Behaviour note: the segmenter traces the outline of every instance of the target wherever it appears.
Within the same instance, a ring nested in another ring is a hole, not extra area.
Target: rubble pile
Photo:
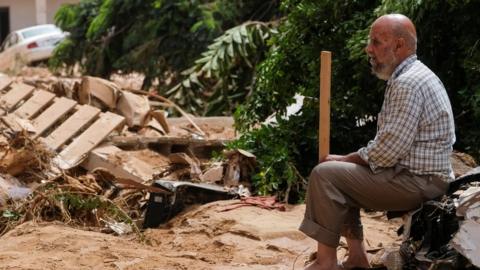
[[[229,152],[224,160],[210,161],[213,152],[221,152],[227,142],[234,139],[233,120],[227,117],[199,118],[194,119],[169,100],[149,92],[122,89],[111,81],[87,76],[80,79],[65,79],[32,74],[26,80],[21,77],[12,78],[4,76],[0,77],[0,104],[3,114],[1,118],[0,165],[0,184],[1,234],[26,221],[50,221],[57,220],[67,224],[118,232],[118,228],[123,226],[123,231],[137,231],[142,225],[150,195],[155,194],[177,199],[174,212],[169,212],[167,221],[187,205],[237,197],[240,191],[244,197],[248,193],[248,174],[252,172],[255,157],[246,151]],[[174,109],[184,117],[168,117],[167,111]],[[63,113],[53,117],[52,113],[59,110],[61,99]],[[208,195],[212,188],[222,195]],[[106,115],[114,120],[105,120],[97,124]],[[155,181],[175,183],[167,185]],[[69,137],[62,135],[69,132]],[[71,131],[73,125],[77,129]]]
[[[403,228],[404,240],[400,249],[402,259],[403,269],[479,269],[480,265],[479,256],[480,240],[479,236],[480,228],[480,166],[457,178],[450,186],[448,194],[439,199],[426,202],[421,208],[409,214],[408,220]]]

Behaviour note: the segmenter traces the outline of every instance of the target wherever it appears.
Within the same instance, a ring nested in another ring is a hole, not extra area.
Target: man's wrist
[[[360,156],[356,151],[345,156],[345,162],[348,162],[357,164],[361,165],[368,166],[368,163],[360,157]]]

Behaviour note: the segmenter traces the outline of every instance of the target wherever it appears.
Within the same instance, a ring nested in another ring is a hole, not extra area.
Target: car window
[[[18,35],[16,33],[12,33],[11,35],[10,42],[10,46],[12,46],[18,43],[19,39],[18,41]]]
[[[42,35],[48,33],[61,33],[61,30],[54,26],[41,26],[43,27],[38,27],[28,30],[22,31],[21,33],[24,39],[27,39],[35,36]]]

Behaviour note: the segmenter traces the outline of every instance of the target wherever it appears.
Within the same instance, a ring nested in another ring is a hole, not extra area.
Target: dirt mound
[[[25,223],[9,232],[1,238],[0,255],[0,269],[186,269],[266,269],[302,269],[304,262],[315,249],[317,244],[297,230],[305,209],[305,205],[288,206],[286,211],[269,210],[248,206],[222,212],[228,205],[239,201],[220,201],[201,206],[195,206],[178,216],[162,228],[146,230],[142,241],[134,235],[119,237],[96,232],[75,229],[59,223],[49,223],[35,224],[31,222]],[[399,242],[394,232],[398,223],[385,221],[385,217],[379,213],[363,215],[366,239],[369,251],[377,252],[384,246],[394,245]]]

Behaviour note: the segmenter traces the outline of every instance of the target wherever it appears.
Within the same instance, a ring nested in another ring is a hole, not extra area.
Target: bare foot
[[[352,269],[356,267],[365,268],[369,268],[371,267],[369,262],[367,258],[357,258],[349,257],[344,261],[342,262],[343,268],[346,269]]]
[[[340,265],[336,264],[332,265],[328,265],[320,263],[316,260],[313,262],[305,268],[303,269],[306,270],[343,270],[344,268]]]

